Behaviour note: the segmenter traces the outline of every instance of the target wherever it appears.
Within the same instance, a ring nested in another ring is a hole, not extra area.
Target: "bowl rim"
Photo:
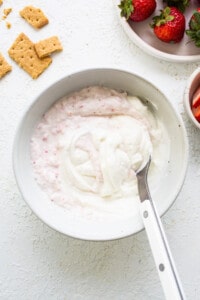
[[[184,107],[187,114],[189,118],[195,126],[199,129],[200,129],[200,124],[195,118],[192,112],[191,107],[191,102],[189,98],[189,95],[192,84],[195,79],[199,74],[200,77],[200,66],[193,71],[186,82],[186,85],[184,93]]]
[[[162,216],[167,212],[174,203],[184,183],[187,171],[188,165],[189,151],[189,147],[187,133],[184,123],[180,115],[172,103],[164,93],[150,80],[145,77],[134,72],[128,69],[123,68],[111,67],[92,67],[90,68],[83,68],[65,75],[49,84],[45,87],[33,98],[28,106],[24,111],[17,126],[16,126],[14,139],[13,144],[12,159],[12,163],[15,179],[20,192],[25,202],[36,216],[44,223],[51,228],[58,232],[70,237],[82,240],[89,241],[108,241],[122,239],[138,233],[144,230],[144,226],[140,229],[136,231],[128,233],[120,233],[116,236],[108,238],[90,238],[84,237],[80,237],[80,235],[71,234],[57,227],[49,221],[43,219],[39,212],[34,209],[31,204],[32,201],[27,201],[24,195],[23,191],[23,187],[20,183],[18,179],[18,167],[16,154],[17,150],[17,146],[19,139],[21,129],[25,118],[31,108],[48,89],[52,88],[60,83],[68,77],[82,73],[101,70],[107,71],[124,72],[137,77],[151,85],[153,87],[159,90],[159,91],[165,98],[169,105],[173,111],[178,121],[181,126],[184,145],[185,152],[184,153],[184,158],[182,166],[182,171],[179,182],[175,191],[173,199],[166,209],[159,215]]]

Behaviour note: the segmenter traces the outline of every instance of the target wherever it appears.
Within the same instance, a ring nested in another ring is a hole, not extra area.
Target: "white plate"
[[[192,41],[191,43],[189,38],[185,33],[181,42],[175,44],[171,44],[165,43],[161,41],[154,35],[153,30],[149,25],[151,22],[154,15],[158,15],[161,8],[163,8],[162,1],[157,1],[157,6],[155,11],[153,15],[146,20],[142,22],[135,22],[129,21],[127,22],[125,18],[120,16],[120,10],[118,6],[121,0],[113,0],[119,19],[126,33],[132,41],[134,43],[143,50],[149,54],[163,60],[178,62],[194,62],[200,60],[200,48],[196,47]],[[196,0],[191,1],[191,5],[187,8],[184,14],[186,18],[186,30],[188,27],[188,22],[192,13],[198,5]]]

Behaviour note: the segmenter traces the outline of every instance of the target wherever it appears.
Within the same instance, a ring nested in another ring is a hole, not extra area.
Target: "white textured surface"
[[[19,17],[18,11],[26,5],[27,1],[21,0],[20,5],[14,1],[4,1],[4,7],[12,7],[13,11],[9,16],[7,20],[12,23],[11,30],[7,29],[4,21],[0,21],[0,50],[13,66],[13,71],[0,82],[0,160],[1,164],[0,173],[0,282],[0,300],[53,299],[65,300],[70,299],[117,299],[158,300],[163,299],[163,295],[154,265],[146,236],[144,231],[134,236],[116,241],[99,243],[76,240],[62,235],[47,227],[31,213],[18,191],[13,174],[11,157],[13,140],[16,127],[23,113],[37,94],[56,79],[79,69],[96,66],[122,67],[136,72],[156,84],[169,97],[183,117],[188,133],[190,148],[189,167],[183,188],[175,203],[163,218],[163,222],[182,282],[188,299],[198,300],[200,296],[200,240],[199,236],[200,224],[200,203],[199,199],[200,189],[199,183],[200,179],[200,133],[188,120],[183,110],[182,97],[187,78],[199,63],[179,64],[160,61],[144,53],[130,42],[118,23],[111,0],[91,0],[87,1],[77,0],[40,1],[36,0],[29,3],[42,8],[50,19],[50,24],[39,31],[34,30]],[[34,41],[56,34],[60,37],[64,48],[63,52],[54,56],[53,63],[43,75],[34,81],[23,71],[10,60],[7,54],[8,49],[18,34],[23,31]]]

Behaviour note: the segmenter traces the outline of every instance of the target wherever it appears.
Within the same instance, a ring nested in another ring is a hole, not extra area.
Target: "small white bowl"
[[[90,220],[86,220],[80,217],[68,216],[64,210],[50,201],[45,193],[40,189],[35,180],[30,157],[30,138],[36,125],[44,114],[55,101],[68,94],[81,89],[87,86],[101,85],[119,90],[127,91],[130,94],[148,98],[157,108],[157,114],[164,124],[170,138],[170,156],[168,166],[161,179],[155,193],[152,195],[155,201],[159,214],[163,215],[172,204],[179,192],[184,181],[188,159],[188,143],[184,125],[180,116],[175,110],[171,103],[159,89],[151,83],[143,78],[129,71],[105,68],[100,68],[81,71],[71,75],[67,76],[48,87],[37,97],[33,100],[32,104],[25,113],[19,125],[15,139],[13,150],[13,165],[14,171],[19,188],[26,202],[38,217],[51,227],[60,232],[73,237],[88,240],[111,240],[128,236],[137,232],[144,228],[138,207],[134,213],[134,217],[125,217],[122,219],[109,219],[108,221]]]
[[[195,118],[192,112],[191,105],[193,96],[198,87],[200,87],[200,67],[199,67],[192,73],[186,83],[186,87],[184,93],[184,107],[187,114],[189,118],[196,127],[200,129],[200,124]]]

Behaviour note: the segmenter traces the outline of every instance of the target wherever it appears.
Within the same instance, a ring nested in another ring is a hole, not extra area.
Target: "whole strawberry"
[[[121,16],[126,18],[127,20],[130,19],[133,21],[138,22],[142,21],[146,19],[151,16],[151,15],[154,11],[156,7],[156,1],[154,0],[121,0],[121,4],[120,2],[119,7],[121,10]]]
[[[183,37],[185,30],[185,18],[183,14],[175,7],[166,7],[165,9],[160,11],[161,12],[159,16],[157,16],[153,17],[153,21],[150,25],[154,30],[154,32],[158,39],[159,39],[164,42],[169,43],[176,43],[180,42]]]
[[[189,5],[191,0],[163,0],[163,2],[164,2],[168,5],[166,6],[173,7],[179,8],[178,9],[182,12],[186,11],[185,10]]]
[[[195,12],[192,15],[189,21],[189,28],[190,29],[186,30],[186,34],[190,37],[193,42],[194,40],[195,45],[198,47],[200,47],[200,8],[197,8]]]

